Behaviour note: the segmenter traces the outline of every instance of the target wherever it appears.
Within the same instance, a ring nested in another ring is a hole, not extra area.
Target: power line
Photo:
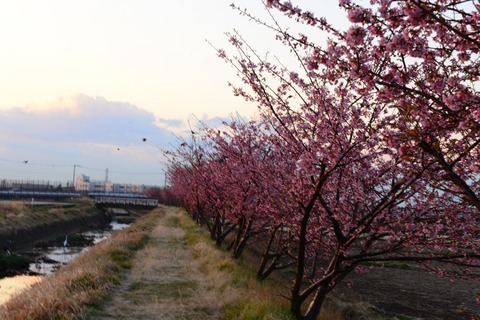
[[[39,166],[46,167],[70,167],[74,165],[72,164],[73,165],[65,164],[49,164],[41,163],[31,162],[28,160],[21,160],[23,161],[4,159],[0,159],[0,161],[14,163],[25,165]]]
[[[105,170],[104,168],[100,169],[101,168],[95,168],[84,166],[77,164],[51,164],[31,162],[28,160],[24,160],[20,161],[0,158],[0,161],[12,163],[19,164],[23,166],[30,166],[49,167],[53,168],[58,167],[71,167],[76,166],[76,167],[94,171],[104,172]],[[109,172],[117,174],[138,175],[163,175],[163,172],[129,172],[113,170],[109,170]]]
[[[164,174],[161,172],[130,172],[111,170],[109,168],[109,173],[120,174],[142,175],[155,175]],[[77,167],[82,168],[89,170],[103,172],[105,171],[105,169],[95,168],[88,167],[80,165],[77,165]]]

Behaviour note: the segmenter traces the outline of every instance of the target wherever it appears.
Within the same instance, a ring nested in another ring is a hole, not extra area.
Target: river
[[[8,277],[0,279],[0,304],[7,302],[14,295],[41,281],[46,277],[54,272],[61,266],[66,264],[82,253],[90,249],[94,245],[110,237],[111,233],[116,230],[121,230],[129,225],[112,221],[107,229],[82,232],[80,235],[87,239],[92,239],[90,245],[76,246],[61,246],[33,247],[22,250],[15,253],[31,257],[36,257],[35,261],[29,265],[30,273],[35,275],[21,275],[12,277]]]

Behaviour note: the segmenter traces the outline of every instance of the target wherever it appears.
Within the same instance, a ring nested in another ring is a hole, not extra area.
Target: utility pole
[[[76,167],[80,167],[80,165],[74,164],[73,167],[73,178],[72,183],[73,185],[72,190],[75,191],[75,173]]]
[[[106,168],[105,176],[104,187],[104,193],[108,192],[107,191],[107,184],[109,181],[109,170],[110,169]]]

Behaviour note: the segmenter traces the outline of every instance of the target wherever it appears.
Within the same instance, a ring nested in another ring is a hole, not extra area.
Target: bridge
[[[152,209],[158,206],[158,199],[139,198],[109,197],[104,196],[95,197],[94,201],[95,205],[101,208],[120,208],[131,209],[135,208],[144,209]]]

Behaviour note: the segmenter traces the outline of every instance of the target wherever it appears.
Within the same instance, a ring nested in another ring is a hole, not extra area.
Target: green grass
[[[20,270],[18,269],[24,270],[28,269],[30,261],[26,258],[25,257],[14,254],[10,255],[6,255],[0,254],[0,274],[6,273],[9,270]]]
[[[130,250],[127,250],[123,248],[116,248],[118,249],[113,249],[109,251],[110,258],[115,264],[121,268],[126,269],[130,269],[132,265],[131,259],[132,257],[132,253],[134,253]]]
[[[270,319],[273,320],[294,320],[294,318],[286,307],[274,302],[249,298],[243,298],[236,302],[224,306],[223,310],[224,314],[223,320],[266,320]]]

